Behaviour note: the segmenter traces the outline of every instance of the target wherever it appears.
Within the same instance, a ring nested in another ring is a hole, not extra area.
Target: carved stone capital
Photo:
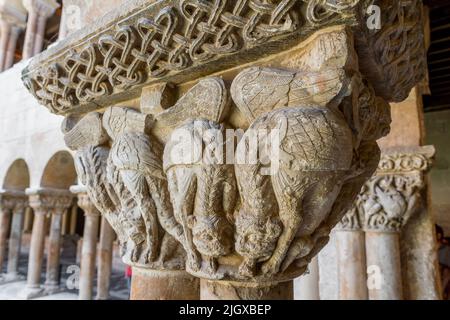
[[[72,186],[70,189],[71,192],[77,196],[77,203],[79,207],[83,210],[85,215],[87,216],[94,215],[100,215],[100,213],[91,200],[89,196],[85,187],[81,186]]]
[[[403,226],[407,223],[409,218],[414,214],[421,204],[421,191],[425,186],[424,175],[430,167],[434,151],[433,147],[428,146],[415,149],[403,150],[393,150],[383,155],[376,173],[363,187],[362,190],[355,203],[356,210],[363,216],[364,222],[364,230],[373,232],[400,232]]]
[[[108,28],[80,31],[33,59],[23,74],[24,83],[37,100],[55,113],[68,116],[62,125],[66,144],[75,152],[77,174],[92,203],[104,215],[118,235],[125,263],[138,267],[159,270],[185,269],[192,275],[206,279],[258,284],[283,282],[301,275],[311,260],[328,241],[330,231],[344,216],[364,184],[376,171],[381,156],[376,141],[389,132],[391,122],[389,101],[402,97],[391,90],[410,90],[420,76],[421,56],[408,56],[407,50],[418,44],[413,33],[406,31],[409,25],[416,25],[420,19],[408,14],[408,24],[392,19],[388,22],[394,31],[385,44],[386,33],[366,32],[366,16],[362,14],[373,1],[360,0],[340,1],[325,0],[223,1],[206,2],[162,0],[145,4],[125,16],[113,12],[102,20]],[[139,109],[119,102],[138,97],[145,85]],[[243,133],[239,141],[226,137],[228,128]],[[374,52],[361,51],[360,42],[369,42]],[[384,81],[388,71],[388,89],[373,81]],[[397,41],[405,41],[401,51],[394,51]],[[392,7],[389,2],[376,2],[384,9]],[[356,225],[354,217],[348,217],[348,226]],[[392,9],[393,16],[402,18],[402,13]],[[241,65],[251,61],[256,63],[249,67]]]
[[[9,190],[0,190],[0,207],[3,211],[5,209],[13,212],[13,213],[21,211],[23,211],[27,205],[28,201],[27,202],[28,199],[25,193],[26,192],[21,191]]]
[[[36,189],[27,189],[26,192],[29,198],[29,205],[33,208],[34,212],[38,214],[40,213],[44,214],[53,213],[62,213],[63,211],[71,206],[73,199],[73,195],[67,190],[47,188],[40,188]]]

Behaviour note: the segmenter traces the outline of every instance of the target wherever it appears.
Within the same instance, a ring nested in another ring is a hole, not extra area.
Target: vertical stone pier
[[[94,280],[96,268],[96,258],[98,235],[99,229],[100,213],[90,199],[84,187],[76,186],[72,186],[71,191],[78,196],[78,205],[84,212],[85,217],[82,248],[81,255],[81,265],[79,287],[79,300],[93,300],[93,294]]]
[[[23,55],[23,59],[28,59],[41,52],[44,43],[45,31],[47,20],[55,11],[60,5],[54,0],[23,0],[23,4],[28,12],[28,16],[26,29]]]
[[[27,198],[24,192],[15,192],[14,197],[14,207],[12,211],[12,219],[10,236],[9,241],[9,250],[8,257],[7,272],[5,276],[5,281],[9,282],[21,280],[24,278],[18,274],[18,270],[20,255],[22,238],[23,224],[25,212],[28,203]]]
[[[365,235],[362,226],[360,214],[356,208],[351,209],[353,210],[348,211],[336,228],[336,243],[338,271],[338,298],[341,300],[367,300],[368,296],[367,285],[366,248]],[[355,207],[360,205],[357,199]]]
[[[113,245],[115,237],[115,233],[106,218],[102,217],[101,220],[100,238],[99,243],[98,255],[97,260],[98,260],[97,279],[97,293],[96,300],[107,300],[109,296],[110,281],[112,269],[113,251]]]
[[[73,196],[68,189],[65,194],[61,193],[56,201],[54,206],[51,211],[50,231],[49,235],[48,244],[47,268],[45,286],[45,290],[46,294],[53,294],[59,291],[60,267],[60,260],[62,236],[61,228],[62,224],[62,217],[64,213],[71,206]]]

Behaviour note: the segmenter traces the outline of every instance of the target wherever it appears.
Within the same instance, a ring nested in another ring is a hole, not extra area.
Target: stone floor
[[[61,259],[61,277],[60,284],[61,292],[51,295],[37,298],[36,300],[76,300],[78,297],[78,290],[71,287],[68,281],[69,277],[73,277],[74,273],[70,271],[70,266],[75,266],[79,267],[79,265],[75,263],[76,258],[72,255],[64,255],[63,252]],[[110,300],[128,300],[128,291],[126,279],[124,277],[124,264],[113,265],[113,273],[111,277]],[[16,282],[7,284],[0,284],[0,300],[14,300],[18,299],[18,293],[26,286],[26,280]],[[27,272],[28,264],[28,252],[22,252],[19,263],[19,273],[25,277]],[[45,280],[45,269],[46,261],[43,262],[43,270],[41,278],[42,284]],[[94,297],[96,294],[96,288],[94,288]],[[1,271],[6,273],[6,268]]]

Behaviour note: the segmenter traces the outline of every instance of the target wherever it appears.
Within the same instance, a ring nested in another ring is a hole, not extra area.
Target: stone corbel
[[[193,281],[184,272],[201,279],[203,299],[273,299],[292,298],[292,279],[304,273],[308,264],[328,241],[330,231],[342,218],[365,183],[376,170],[381,155],[376,140],[387,134],[390,127],[390,94],[371,82],[381,67],[376,58],[372,68],[361,68],[355,43],[361,37],[381,38],[382,34],[374,35],[360,32],[366,20],[358,14],[366,8],[367,1],[347,1],[338,5],[332,0],[272,1],[270,5],[260,6],[252,5],[243,12],[244,1],[219,1],[199,7],[198,2],[164,0],[165,8],[151,4],[136,10],[136,14],[121,18],[121,27],[90,31],[80,31],[31,61],[23,76],[24,83],[39,102],[55,113],[66,115],[62,128],[67,146],[74,151],[78,176],[92,202],[110,223],[120,239],[123,261],[134,267],[132,297],[150,297],[151,288],[168,287],[161,279],[177,278],[182,285]],[[416,69],[400,74],[395,85],[409,91],[416,76]],[[258,157],[250,162],[252,134],[273,131],[278,136],[258,136]],[[228,127],[246,132],[238,142],[222,139]],[[139,108],[119,102],[140,96],[145,85]],[[400,51],[387,57],[407,59],[408,52]],[[158,30],[164,30],[161,42],[154,40]],[[202,31],[207,27],[219,33],[212,35]],[[170,298],[180,297],[174,289],[170,289]],[[241,65],[249,61],[256,62],[253,66]],[[393,25],[396,30],[407,26]],[[203,27],[194,28],[193,21]]]

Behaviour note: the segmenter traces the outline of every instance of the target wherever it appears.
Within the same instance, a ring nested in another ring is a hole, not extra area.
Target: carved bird
[[[130,193],[124,188],[123,183],[115,170],[106,170],[112,166],[108,165],[110,149],[102,144],[106,143],[107,136],[102,127],[101,114],[93,112],[78,121],[68,118],[63,123],[62,129],[65,134],[65,141],[70,148],[77,151],[75,157],[75,167],[81,183],[86,186],[89,197],[94,204],[104,215],[116,233],[121,244],[122,257],[138,263],[145,239],[141,236],[145,233],[145,226],[141,220],[138,208]]]
[[[297,73],[265,68],[250,68],[239,74],[233,82],[231,90],[233,99],[237,106],[246,116],[251,125],[238,146],[236,157],[242,157],[250,151],[249,136],[255,132],[278,132],[278,139],[267,141],[267,136],[260,139],[263,145],[271,145],[272,153],[264,157],[270,160],[268,164],[260,157],[256,164],[236,164],[236,176],[241,196],[242,206],[237,218],[237,243],[248,241],[246,245],[254,250],[237,249],[244,258],[240,273],[247,276],[253,274],[256,262],[266,260],[261,267],[262,275],[270,275],[287,269],[294,260],[310,253],[314,245],[312,236],[329,214],[352,165],[352,133],[342,114],[335,108],[337,96],[344,95],[340,71],[333,70],[320,73],[311,78],[308,73]],[[245,221],[250,230],[241,227],[239,221]],[[282,228],[280,233],[278,225],[280,220]]]
[[[150,116],[142,114],[132,109],[112,107],[105,112],[103,118],[103,126],[113,141],[110,156],[110,171],[117,169],[124,184],[137,203],[145,225],[147,249],[145,261],[155,261],[159,254],[160,243],[165,235],[164,230],[180,241],[183,231],[173,216],[173,212],[169,197],[166,178],[162,168],[162,147],[158,142],[151,138],[148,132],[153,120]],[[160,223],[163,229],[160,231]]]
[[[219,123],[224,116],[229,102],[223,81],[217,78],[209,78],[201,81],[187,92],[177,103],[174,107],[158,117],[159,121],[176,127],[165,147],[164,156],[164,169],[167,174],[171,196],[174,207],[175,216],[184,229],[184,242],[188,257],[188,268],[195,272],[201,270],[201,254],[207,261],[205,272],[212,276],[217,270],[217,259],[230,253],[233,246],[233,228],[229,221],[234,211],[237,190],[235,180],[233,166],[225,163],[224,143],[225,130],[223,125]]]
[[[233,165],[223,164],[223,149],[224,145],[220,137],[224,136],[224,127],[212,121],[202,120],[194,120],[176,129],[176,133],[181,131],[184,138],[181,143],[189,158],[185,160],[176,156],[174,146],[180,148],[180,141],[171,141],[167,144],[164,156],[164,168],[167,173],[170,190],[176,214],[180,222],[184,227],[189,259],[189,267],[196,271],[201,267],[199,253],[207,259],[207,266],[206,271],[212,275],[217,269],[217,258],[227,255],[232,251],[233,243],[233,228],[229,221],[233,213],[236,197],[236,188]],[[199,152],[198,157],[193,157],[192,149]],[[207,131],[216,133],[207,136]]]

